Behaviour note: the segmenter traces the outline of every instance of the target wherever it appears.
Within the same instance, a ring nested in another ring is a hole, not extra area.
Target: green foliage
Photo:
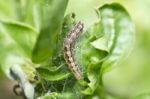
[[[104,5],[96,10],[97,15],[98,19],[91,27],[85,27],[87,28],[79,38],[76,42],[74,49],[73,49],[76,62],[82,69],[84,79],[78,82],[69,71],[63,57],[63,41],[67,34],[76,22],[75,14],[73,13],[64,15],[67,7],[68,0],[14,0],[7,0],[11,8],[4,8],[4,10],[0,11],[0,52],[0,63],[3,70],[8,76],[13,78],[21,84],[26,97],[33,97],[35,92],[35,98],[40,99],[71,99],[69,98],[76,99],[81,98],[92,99],[96,97],[100,98],[105,99],[107,95],[106,96],[105,90],[103,84],[103,76],[105,72],[111,71],[114,66],[118,65],[121,61],[127,57],[129,53],[132,48],[134,41],[134,37],[135,29],[131,19],[127,11],[121,5],[116,3],[108,4]],[[35,91],[33,90],[33,86],[35,86]],[[20,67],[15,67],[16,65]]]
[[[48,68],[50,69],[42,68],[38,68],[36,69],[37,71],[40,75],[40,77],[48,81],[58,81],[64,79],[69,76],[69,73],[65,73],[65,72],[61,70],[63,70],[62,67],[57,67],[59,68]]]
[[[56,53],[57,48],[58,36],[61,30],[63,19],[66,7],[67,7],[68,0],[54,0],[50,1],[46,0],[48,1],[39,1],[39,5],[41,12],[39,12],[41,15],[40,20],[37,21],[41,21],[40,26],[41,26],[39,32],[40,33],[37,39],[37,41],[35,47],[33,51],[33,56],[32,58],[33,62],[38,63],[42,62],[46,60],[52,56],[52,55]],[[39,10],[38,8],[37,10]]]
[[[95,24],[91,29],[83,34],[78,42],[77,41],[76,48],[76,55],[76,59],[78,59],[78,63],[80,63],[84,69],[83,73],[84,72],[86,72],[85,76],[86,75],[90,82],[87,86],[89,87],[82,92],[85,94],[93,94],[93,93],[100,84],[102,79],[102,75],[107,71],[109,71],[128,55],[130,51],[132,48],[134,41],[134,37],[135,31],[134,26],[130,18],[130,17],[126,11],[121,5],[114,3],[115,4],[105,5],[103,6],[98,9],[97,12],[98,15],[101,20],[96,23]]]

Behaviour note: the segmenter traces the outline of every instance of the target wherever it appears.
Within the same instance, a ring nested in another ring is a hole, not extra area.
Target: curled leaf
[[[123,60],[128,56],[130,52],[133,47],[135,38],[135,28],[132,20],[128,13],[120,4],[114,3],[110,5],[104,5],[103,7],[99,8],[99,10],[101,13],[102,25],[104,30],[103,32],[107,35],[112,35],[108,41],[108,48],[110,44],[110,52],[108,58],[103,62],[102,71],[101,71],[102,73],[107,71],[114,67],[115,66]]]
[[[124,59],[126,58],[131,50],[134,43],[135,35],[135,30],[134,25],[129,15],[125,9],[125,8],[121,6],[122,5],[115,3],[111,3],[113,4],[107,4],[101,7],[97,10],[98,18],[99,16],[99,21],[95,23],[93,27],[89,30],[87,31],[80,37],[75,46],[76,47],[75,52],[75,56],[77,60],[77,61],[83,69],[83,72],[85,72],[85,78],[88,78],[89,82],[87,87],[83,92],[88,95],[93,93],[100,83],[102,79],[102,75],[107,71],[112,69],[111,68],[115,66]]]

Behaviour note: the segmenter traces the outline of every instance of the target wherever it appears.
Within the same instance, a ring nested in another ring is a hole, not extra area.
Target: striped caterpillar
[[[64,42],[64,58],[69,68],[77,80],[79,80],[83,79],[81,72],[78,66],[75,62],[75,60],[73,56],[73,51],[72,53],[73,46],[75,42],[75,41],[79,36],[79,35],[83,30],[83,24],[80,22],[78,22],[75,26],[69,33],[65,39]]]

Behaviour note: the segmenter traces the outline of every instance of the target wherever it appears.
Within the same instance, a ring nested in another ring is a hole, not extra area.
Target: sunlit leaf
[[[10,77],[9,72],[11,71],[9,70],[12,65],[15,64],[22,64],[27,60],[24,60],[27,55],[23,49],[22,49],[18,43],[15,43],[17,42],[13,40],[3,25],[0,23],[0,53],[1,51],[0,58],[1,58],[0,63],[3,70],[7,75],[9,77]]]
[[[91,94],[93,93],[100,82],[102,78],[100,78],[100,75],[102,75],[120,62],[127,57],[132,48],[134,41],[134,37],[135,29],[131,19],[129,15],[126,11],[120,4],[114,3],[112,4],[107,4],[99,8],[97,11],[98,16],[100,21],[96,22],[93,27],[82,35],[79,39],[76,44],[76,54],[75,54],[77,61],[86,72],[87,78],[88,78],[90,82],[87,87],[83,92],[86,94]]]
[[[104,30],[102,31],[106,34],[105,35],[111,36],[109,40],[108,38],[108,48],[110,44],[110,52],[108,57],[104,62],[102,68],[102,73],[107,71],[114,67],[115,66],[123,60],[128,56],[130,52],[133,47],[135,38],[135,28],[131,18],[125,9],[119,4],[113,3],[115,4],[109,5],[105,5],[99,9],[102,21],[102,26]]]
[[[18,44],[25,52],[29,57],[31,57],[32,51],[36,40],[37,34],[37,33],[33,28],[26,24],[24,24],[17,22],[9,22],[1,21],[0,23],[2,24],[4,29],[5,29],[6,34],[4,35],[8,35],[8,37],[14,41],[11,42],[14,42]],[[6,43],[5,41],[4,43]]]

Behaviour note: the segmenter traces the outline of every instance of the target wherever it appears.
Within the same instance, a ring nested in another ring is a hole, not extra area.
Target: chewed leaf
[[[38,68],[36,69],[40,76],[44,79],[50,81],[55,81],[62,80],[66,78],[71,74],[69,73],[65,73],[60,70],[60,68],[56,69],[53,69],[52,71],[52,67],[50,71],[50,69],[44,68]]]
[[[96,22],[93,27],[82,35],[76,43],[75,48],[76,46],[75,53],[75,58],[77,61],[82,67],[84,71],[82,71],[87,73],[85,74],[89,80],[88,86],[86,89],[82,91],[85,94],[92,94],[95,90],[97,85],[101,83],[101,78],[100,78],[103,74],[104,72],[109,70],[120,62],[126,57],[127,57],[133,46],[135,37],[134,38],[135,30],[134,25],[129,15],[125,9],[120,5],[115,3],[111,4],[107,4],[101,7],[97,10],[97,12],[100,21]]]
[[[127,57],[133,46],[135,38],[135,28],[133,23],[129,15],[125,9],[120,5],[115,3],[108,5],[104,5],[103,7],[99,8],[99,10],[101,18],[102,25],[104,34],[109,35],[107,36],[112,35],[108,41],[108,46],[110,49],[109,57],[105,60],[102,67],[102,71],[100,72],[104,72],[112,68],[118,64],[120,62]]]
[[[35,47],[33,51],[32,57],[32,61],[36,63],[40,63],[43,62],[49,58],[56,52],[57,48],[58,36],[60,33],[65,11],[67,6],[68,0],[46,0],[48,1],[43,0],[42,1],[38,1],[41,8],[41,19],[38,21],[41,21],[40,33],[37,39],[37,41]]]

